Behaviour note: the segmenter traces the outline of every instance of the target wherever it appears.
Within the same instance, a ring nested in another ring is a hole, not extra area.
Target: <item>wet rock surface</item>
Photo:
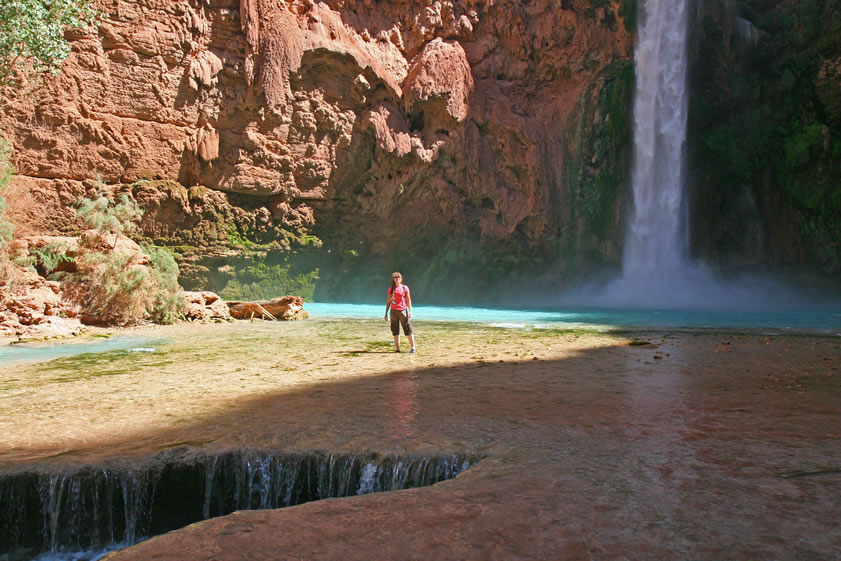
[[[75,361],[15,367],[6,382],[0,461],[5,472],[35,463],[55,469],[117,457],[131,460],[153,451],[187,445],[205,450],[239,447],[389,454],[425,454],[459,450],[485,458],[454,479],[426,488],[314,502],[282,510],[237,513],[203,522],[111,554],[109,559],[548,559],[828,559],[841,548],[841,535],[834,521],[841,490],[837,472],[816,470],[841,464],[837,440],[841,351],[837,337],[702,333],[605,335],[543,330],[525,331],[416,322],[419,350],[416,355],[392,353],[383,322],[310,320],[306,322],[272,322],[179,326],[162,330],[173,342],[152,352],[90,364],[82,375]],[[627,345],[637,339],[657,347]],[[798,470],[812,475],[789,477]]]

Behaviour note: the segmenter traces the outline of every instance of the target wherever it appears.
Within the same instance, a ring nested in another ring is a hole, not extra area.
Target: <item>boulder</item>
[[[227,304],[215,293],[208,291],[184,291],[183,294],[186,305],[184,314],[186,319],[191,321],[202,320],[209,320],[230,319],[231,317]]]

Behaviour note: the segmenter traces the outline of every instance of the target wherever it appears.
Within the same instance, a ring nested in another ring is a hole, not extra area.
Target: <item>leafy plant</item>
[[[113,251],[108,252],[95,251],[82,255],[77,262],[81,279],[87,290],[83,302],[89,314],[100,319],[106,323],[124,324],[137,321],[145,316],[147,303],[150,298],[148,287],[146,270],[134,261],[135,256],[129,253]]]
[[[142,218],[143,211],[134,200],[125,194],[121,194],[116,202],[103,195],[99,195],[92,199],[83,198],[79,201],[76,216],[82,220],[85,226],[98,231],[100,240],[104,239],[105,235],[110,233],[115,235],[115,245],[119,234],[126,234],[135,230],[137,222]]]
[[[255,244],[244,237],[238,230],[235,224],[229,223],[227,226],[226,232],[228,241],[232,244],[247,249],[253,246]]]
[[[75,263],[75,258],[67,254],[67,245],[60,242],[53,242],[33,251],[33,264],[36,269],[43,276],[52,278],[56,281],[61,275],[61,271],[57,271],[64,263]]]
[[[752,3],[751,19],[760,31],[760,37],[736,55],[728,46],[727,32],[715,18],[707,17],[701,22],[703,52],[693,76],[692,104],[690,110],[691,137],[698,141],[690,145],[691,157],[701,179],[695,193],[697,209],[703,209],[694,220],[716,236],[705,236],[701,243],[715,243],[714,252],[742,251],[744,220],[734,220],[729,210],[738,209],[746,194],[761,203],[756,212],[764,223],[780,223],[784,218],[789,227],[768,230],[768,248],[778,248],[790,243],[803,249],[796,258],[831,275],[841,270],[841,253],[837,241],[841,232],[841,167],[837,166],[841,155],[841,112],[837,108],[837,94],[821,95],[821,86],[834,91],[839,83],[827,75],[822,83],[822,65],[841,56],[841,43],[838,38],[841,21],[829,3],[810,1],[761,6]],[[777,243],[776,233],[798,231],[799,239]]]
[[[94,23],[98,16],[91,0],[3,0],[0,4],[0,85],[9,85],[14,72],[38,72],[49,71],[55,74],[71,51],[64,34],[66,28],[85,28]]]
[[[85,225],[97,231],[96,239],[101,240],[106,234],[114,234],[114,243],[103,251],[101,244],[83,245],[89,251],[77,259],[78,277],[86,288],[85,303],[92,315],[108,323],[126,324],[148,318],[159,323],[171,323],[179,318],[184,306],[183,298],[178,282],[179,271],[172,254],[165,249],[152,246],[144,246],[132,252],[115,250],[119,237],[134,230],[144,212],[127,194],[122,194],[115,202],[103,195],[80,201],[77,216],[84,221]]]
[[[1,196],[11,179],[13,171],[13,167],[10,162],[11,152],[11,145],[0,135],[0,248],[4,248],[6,244],[12,237],[14,230],[13,224],[5,218],[6,206],[5,198]]]
[[[150,258],[144,265],[143,255],[117,251],[94,251],[83,255],[77,261],[81,283],[86,289],[84,303],[90,315],[106,323],[128,324],[147,319],[160,323],[171,323],[179,319],[184,307],[183,297],[177,281],[178,268],[169,252],[162,248],[146,247],[143,252]]]
[[[181,289],[178,283],[179,269],[172,254],[165,248],[143,245],[143,250],[150,259],[149,268],[154,289],[151,301],[147,304],[146,309],[151,319],[157,323],[168,324],[175,322],[182,316],[185,304]]]

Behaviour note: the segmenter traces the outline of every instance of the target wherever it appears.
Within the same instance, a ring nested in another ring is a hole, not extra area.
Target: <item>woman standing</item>
[[[402,274],[396,271],[392,276],[392,284],[388,291],[385,315],[384,319],[388,321],[390,309],[391,330],[394,340],[395,352],[400,352],[400,326],[402,325],[404,334],[408,337],[411,345],[410,353],[415,353],[415,345],[413,333],[410,321],[412,313],[412,304],[409,287],[402,283]]]

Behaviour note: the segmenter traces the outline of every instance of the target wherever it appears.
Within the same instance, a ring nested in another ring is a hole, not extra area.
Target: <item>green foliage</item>
[[[77,261],[79,272],[77,276],[86,290],[85,305],[89,313],[107,323],[122,324],[134,323],[143,319],[150,319],[158,323],[172,323],[180,317],[184,308],[184,300],[177,282],[178,268],[171,254],[163,248],[144,247],[144,253],[149,257],[148,264],[143,265],[143,254],[118,251],[93,251],[82,255]]]
[[[315,269],[298,272],[294,270],[289,261],[285,259],[280,263],[273,264],[262,261],[237,270],[233,279],[229,281],[225,288],[220,291],[220,295],[227,300],[239,300],[248,301],[266,299],[287,295],[294,295],[302,297],[305,301],[312,301],[315,288],[315,283],[319,276],[319,270]]]
[[[757,42],[737,54],[726,47],[725,32],[713,18],[702,21],[702,57],[693,78],[692,104],[690,116],[691,136],[699,140],[693,147],[692,158],[704,179],[698,197],[702,198],[701,207],[711,209],[710,215],[700,218],[711,223],[713,231],[731,233],[721,239],[741,239],[738,234],[739,224],[727,224],[722,217],[728,215],[713,209],[736,208],[746,188],[752,190],[760,200],[775,201],[776,208],[786,208],[787,219],[800,228],[800,239],[795,243],[814,255],[808,258],[828,272],[841,271],[841,251],[831,249],[841,234],[841,141],[839,114],[832,104],[837,97],[819,95],[818,84],[824,62],[841,58],[841,41],[837,32],[841,27],[841,16],[824,2],[809,0],[763,7],[750,15],[762,34]]]
[[[41,248],[37,249],[33,252],[33,264],[38,272],[43,276],[52,278],[56,281],[60,276],[61,271],[56,271],[63,265],[69,263],[75,263],[75,258],[67,254],[67,245],[60,242],[53,242]]]
[[[36,72],[49,71],[55,74],[71,51],[64,35],[65,28],[85,28],[94,23],[98,15],[92,4],[92,0],[3,0],[0,4],[0,85],[10,84],[14,72],[31,70]]]
[[[133,254],[116,251],[93,251],[83,254],[77,261],[80,279],[87,290],[84,303],[88,313],[107,323],[125,324],[138,321],[145,316],[147,303],[150,297],[146,283],[148,270],[136,264]]]
[[[590,239],[609,240],[615,236],[616,224],[614,218],[622,186],[628,174],[630,155],[627,149],[631,142],[631,104],[635,74],[633,64],[629,61],[618,61],[602,71],[602,80],[581,96],[575,124],[576,130],[570,137],[577,144],[568,146],[570,152],[565,170],[573,220],[584,225],[583,236]],[[584,238],[577,241],[567,238],[572,247],[586,248],[589,242]],[[597,113],[605,125],[597,127],[592,126]]]
[[[783,149],[785,156],[785,164],[786,168],[797,169],[802,168],[808,165],[815,155],[819,155],[822,142],[822,133],[823,127],[818,124],[813,124],[801,129],[784,133],[784,142]]]
[[[143,249],[150,259],[150,266],[151,280],[155,289],[150,300],[147,304],[146,310],[153,322],[164,324],[169,324],[178,320],[183,314],[185,304],[178,281],[179,269],[172,254],[165,248],[143,245]]]
[[[254,243],[244,237],[238,230],[236,225],[232,223],[228,223],[226,229],[227,239],[232,244],[247,249],[251,248],[254,244]]]
[[[302,234],[298,239],[299,245],[303,247],[307,247],[311,246],[317,248],[322,246],[322,241],[317,236],[309,234]]]
[[[78,277],[86,288],[86,305],[92,314],[109,323],[126,324],[148,318],[159,323],[172,323],[182,314],[184,303],[178,281],[179,270],[171,253],[165,249],[152,246],[143,246],[141,251],[127,252],[113,250],[120,235],[133,231],[143,214],[142,209],[127,194],[123,194],[114,202],[103,195],[79,201],[77,215],[87,226],[97,231],[99,241],[107,233],[113,234],[115,239],[111,249],[102,250],[99,244],[87,245],[88,252],[77,259]]]
[[[636,29],[637,15],[637,0],[620,0],[620,4],[619,13],[622,18],[627,31],[632,32]]]
[[[126,194],[121,194],[116,202],[103,195],[99,195],[92,199],[83,198],[79,201],[76,216],[81,219],[86,227],[97,230],[103,235],[107,233],[118,234],[126,234],[132,232],[142,217],[143,211],[134,200]]]
[[[5,246],[12,237],[14,230],[13,224],[5,218],[6,206],[6,202],[2,194],[10,181],[13,173],[13,168],[10,162],[11,152],[11,145],[0,135],[0,249],[5,248]]]

